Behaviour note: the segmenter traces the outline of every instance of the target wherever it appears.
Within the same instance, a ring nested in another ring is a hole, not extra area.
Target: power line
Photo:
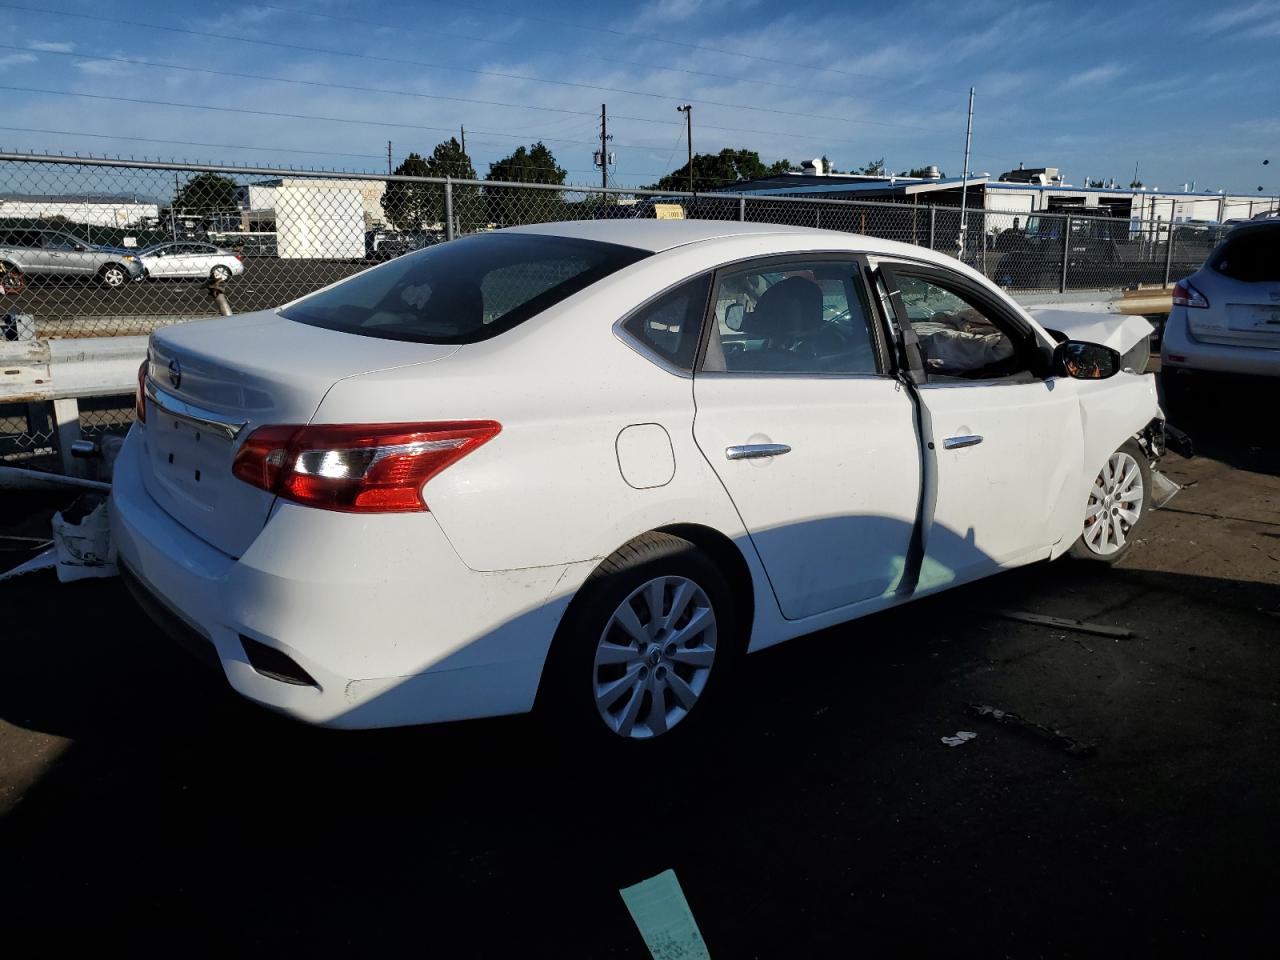
[[[0,7],[23,11],[161,31],[304,52],[447,71],[453,73],[461,72],[493,77],[643,97],[668,101],[677,98],[673,95],[564,80],[549,79],[526,75],[442,65],[423,61],[356,53],[330,48],[323,48],[203,31],[60,10],[47,10],[0,2]],[[942,131],[908,124],[814,114],[788,110],[710,100],[689,96],[681,96],[677,99],[693,100],[704,105],[837,122],[911,129],[937,133]]]
[[[564,114],[567,118],[578,117],[595,118],[595,113],[587,111],[487,100],[366,86],[219,70],[140,58],[61,51],[37,51],[43,55],[60,56],[85,60],[117,63],[240,79],[251,79],[300,85],[455,102],[476,105]],[[765,130],[708,124],[700,124],[701,129],[766,136],[787,137],[808,137],[817,135],[792,131]],[[613,114],[614,119],[666,126],[683,126],[680,122],[618,114]],[[863,142],[832,137],[822,134],[821,139],[827,143],[836,143],[861,146]],[[30,48],[17,45],[0,43],[0,49],[29,52]]]
[[[170,145],[256,151],[261,153],[284,152],[314,155],[379,160],[383,159],[383,154],[346,153],[271,146],[217,143],[177,139],[150,138],[117,134],[105,134],[86,131],[64,130],[7,126],[0,126],[0,131],[29,133],[53,136],[62,136]],[[614,174],[623,176],[661,178],[667,173],[616,170]],[[595,172],[579,168],[568,168],[565,172],[586,174]],[[704,178],[726,183],[741,182],[734,178]],[[511,169],[543,170],[545,168],[522,165]],[[682,130],[672,150],[672,154],[684,139]],[[464,165],[459,161],[451,165],[463,170]],[[492,141],[472,141],[494,145]],[[590,189],[589,185],[583,184],[584,189]]]
[[[58,51],[38,51],[43,55],[63,56],[91,61],[109,62],[239,79],[250,79],[299,85],[393,95],[523,110],[533,110],[563,114],[569,117],[595,118],[594,112],[451,96],[338,83],[218,70],[137,58]],[[789,131],[765,130],[708,124],[701,124],[703,129],[746,134],[787,138],[812,137],[820,135]],[[679,123],[635,116],[615,114],[614,119],[666,126],[681,126]],[[822,134],[823,143],[862,145],[861,141],[832,137]],[[26,52],[30,49],[17,45],[0,43],[0,48]],[[619,145],[645,148],[644,145],[623,145]],[[561,142],[589,142],[566,140]]]

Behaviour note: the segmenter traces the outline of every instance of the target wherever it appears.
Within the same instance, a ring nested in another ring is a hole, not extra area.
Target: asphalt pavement
[[[0,584],[5,659],[0,679],[0,904],[6,920],[1,950],[14,957],[80,954],[189,956],[413,953],[453,957],[647,957],[618,889],[673,868],[713,957],[918,956],[1273,955],[1280,925],[1280,440],[1260,392],[1207,397],[1184,421],[1207,455],[1165,459],[1165,471],[1187,488],[1148,524],[1137,547],[1116,569],[1066,561],[1037,565],[748,657],[728,707],[703,736],[660,766],[603,764],[549,739],[525,717],[397,731],[342,733],[306,728],[241,701],[157,633],[112,580],[59,586],[47,572]],[[0,531],[38,536],[53,501],[0,502]],[[1119,638],[1002,619],[995,609],[1048,615],[1133,631]],[[969,714],[971,703],[1013,712],[1061,737]],[[942,740],[962,730],[978,735],[953,747]]]

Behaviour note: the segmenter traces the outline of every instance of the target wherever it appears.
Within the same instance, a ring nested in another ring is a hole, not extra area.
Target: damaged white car
[[[740,655],[1013,567],[1067,553],[1111,562],[1130,550],[1152,504],[1152,464],[1163,448],[1154,380],[1123,360],[1114,325],[1055,336],[978,273],[929,250],[853,235],[763,224],[614,220],[529,226],[469,237],[401,257],[278,309],[157,330],[140,374],[137,421],[117,462],[111,512],[120,568],[145,607],[208,658],[244,696],[314,724],[365,728],[541,710],[572,732],[621,745],[660,741],[706,712]]]

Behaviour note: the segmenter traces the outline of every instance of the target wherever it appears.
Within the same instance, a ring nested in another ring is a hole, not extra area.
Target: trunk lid
[[[267,520],[275,497],[234,477],[230,466],[241,443],[255,428],[269,424],[307,424],[327,392],[338,381],[370,372],[436,361],[456,353],[457,346],[401,342],[337,332],[291,321],[270,310],[259,313],[174,326],[154,333],[150,344],[143,475],[147,491],[172,518],[216,548],[238,558],[254,540]]]

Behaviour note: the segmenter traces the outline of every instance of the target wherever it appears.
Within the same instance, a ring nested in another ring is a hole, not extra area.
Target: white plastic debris
[[[56,571],[59,581],[64,583],[87,578],[114,577],[118,572],[110,539],[107,505],[105,499],[77,521],[65,519],[61,512],[55,514],[52,520],[54,547],[57,557]]]
[[[977,737],[977,733],[969,731],[957,731],[954,736],[943,736],[940,741],[949,746],[954,747],[959,746]]]
[[[0,581],[19,576],[24,574],[54,567],[57,563],[57,552],[55,547],[51,546],[39,554],[14,568],[0,573]]]

